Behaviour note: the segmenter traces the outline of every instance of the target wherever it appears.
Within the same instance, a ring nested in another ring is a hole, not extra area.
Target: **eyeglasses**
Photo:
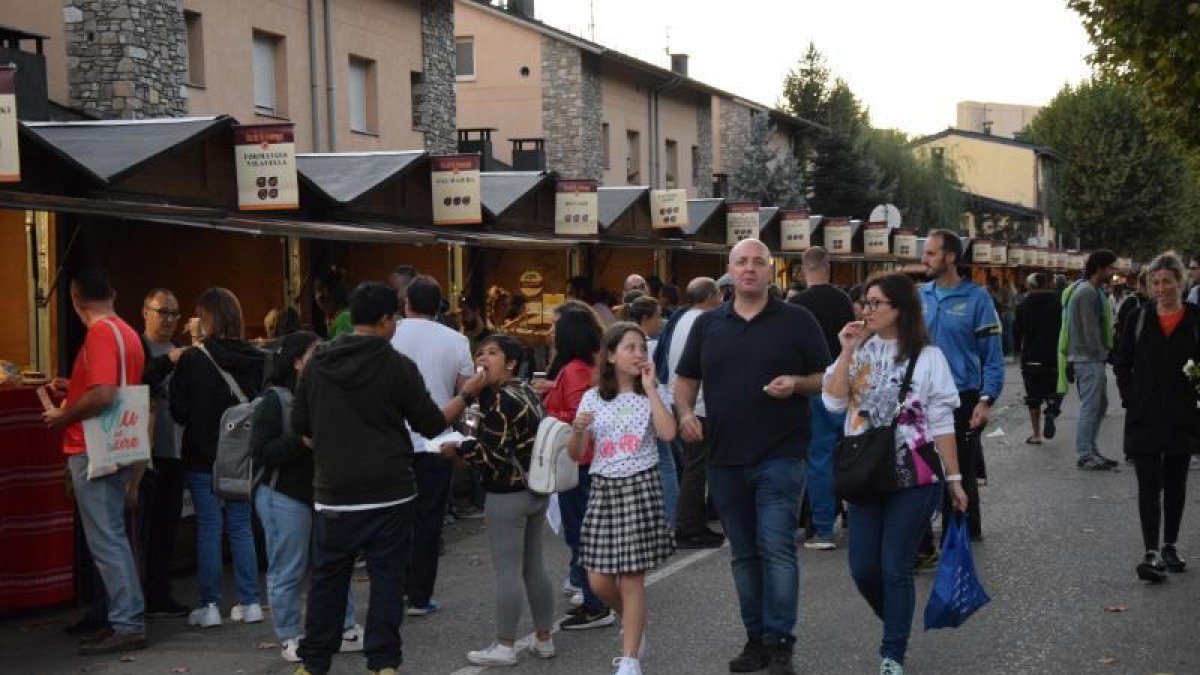
[[[868,309],[875,312],[881,304],[892,305],[892,303],[885,299],[868,298],[859,301],[858,304],[864,311]]]
[[[1190,270],[1195,270],[1200,269],[1200,265],[1192,264],[1188,266],[1189,271]]]
[[[180,311],[171,309],[164,307],[159,307],[145,306],[145,309],[156,313],[164,320],[175,320],[179,319],[181,315]]]

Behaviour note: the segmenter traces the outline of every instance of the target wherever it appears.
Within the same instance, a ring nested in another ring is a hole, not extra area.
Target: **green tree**
[[[1146,257],[1178,244],[1187,244],[1195,239],[1197,217],[1188,208],[1195,205],[1195,177],[1179,144],[1156,129],[1145,95],[1134,86],[1107,77],[1083,82],[1077,87],[1064,87],[1048,105],[1041,110],[1030,125],[1029,138],[1054,149],[1063,157],[1052,192],[1051,216],[1054,224],[1069,244],[1078,240],[1084,248],[1104,247]]]
[[[897,130],[872,129],[868,134],[865,153],[879,173],[878,190],[880,201],[895,204],[903,216],[905,225],[923,232],[937,228],[958,229],[963,207],[962,193],[952,165],[932,156],[914,152],[911,138]]]
[[[810,41],[805,53],[785,78],[782,97],[779,104],[782,109],[795,116],[814,122],[820,122],[827,118],[827,105],[830,87],[830,72],[824,56],[817,48],[814,41]],[[806,127],[797,131],[797,156],[803,169],[812,158],[816,144],[822,134],[821,130]]]
[[[816,147],[816,154],[811,173],[811,206],[817,212],[827,216],[847,216],[855,218],[866,218],[872,208],[881,201],[880,176],[877,168],[867,155],[863,137],[832,133],[822,137]]]
[[[803,205],[802,178],[800,174],[798,161],[790,153],[771,150],[770,145],[772,128],[766,113],[757,113],[752,116],[750,134],[744,155],[731,177],[730,192],[734,198],[757,201],[761,206],[774,206],[789,207]]]

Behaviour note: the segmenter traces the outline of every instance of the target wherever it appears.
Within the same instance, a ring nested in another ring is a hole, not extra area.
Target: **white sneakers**
[[[363,630],[361,625],[356,624],[352,627],[347,629],[343,633],[340,652],[355,652],[363,650]],[[281,656],[286,662],[297,663],[302,661],[297,652],[301,638],[298,636],[293,638],[283,639],[282,644]]]
[[[612,664],[618,668],[613,675],[642,675],[642,671],[640,667],[640,663],[638,659],[629,657],[618,657],[613,659]]]
[[[545,641],[538,640],[535,635],[534,641],[529,645],[528,650],[531,654],[539,658],[546,659],[553,658],[556,654],[555,647],[552,638]]]
[[[468,652],[467,659],[471,664],[483,666],[512,666],[518,663],[516,648],[495,643],[485,649]]]
[[[291,663],[298,663],[302,661],[297,652],[300,641],[300,637],[295,637],[282,640],[282,646],[281,655],[284,660]]]
[[[202,628],[217,627],[222,624],[222,619],[220,611],[215,603],[210,603],[191,611],[188,617],[188,624],[194,626],[198,626]]]
[[[245,623],[249,624],[262,622],[264,619],[264,614],[261,606],[258,602],[247,605],[236,604],[231,610],[230,620],[235,623]]]

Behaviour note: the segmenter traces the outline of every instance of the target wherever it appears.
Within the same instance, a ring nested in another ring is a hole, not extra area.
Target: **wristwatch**
[[[986,404],[990,406],[992,403],[992,396],[985,394],[979,397],[979,401]]]

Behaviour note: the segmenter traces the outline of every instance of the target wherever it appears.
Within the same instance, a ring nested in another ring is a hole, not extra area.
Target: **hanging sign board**
[[[897,229],[893,240],[893,255],[899,258],[911,260],[918,259],[917,244],[917,237],[914,231],[903,229]]]
[[[1025,258],[1025,247],[1017,245],[1009,247],[1008,254],[1008,264],[1012,266],[1018,266],[1018,267],[1026,265]]]
[[[825,234],[824,239],[825,247],[831,255],[848,255],[852,253],[853,229],[848,218],[829,219],[825,225]]]
[[[1085,269],[1085,265],[1087,253],[1079,251],[1072,251],[1068,253],[1067,269],[1074,271],[1080,271]]]
[[[455,154],[431,156],[431,172],[434,225],[465,225],[482,223],[480,156],[476,154]]]
[[[251,211],[260,210],[293,210],[299,208],[299,197],[297,171],[295,158],[294,125],[290,123],[256,125],[241,125],[234,127],[235,158],[239,209]]]
[[[995,265],[1006,265],[1008,260],[1008,251],[1006,242],[992,242],[991,247],[991,263]]]
[[[16,69],[0,66],[0,183],[10,183],[19,182],[21,178],[18,142],[18,123],[15,90]]]
[[[1047,248],[1039,247],[1034,250],[1034,258],[1033,265],[1037,267],[1044,268],[1050,267],[1050,252]]]
[[[890,236],[891,230],[886,222],[870,222],[865,225],[864,234],[864,252],[866,256],[888,256],[890,253]]]
[[[688,224],[687,193],[686,189],[673,189],[669,190],[650,190],[652,229],[682,228]]]
[[[757,202],[728,202],[726,215],[727,227],[727,245],[733,246],[743,239],[758,237],[759,228],[759,207]]]
[[[972,262],[978,264],[991,264],[991,252],[992,242],[987,240],[978,240],[973,243],[973,255]]]
[[[806,251],[811,245],[812,221],[809,210],[800,209],[798,210],[782,210],[780,217],[781,247],[782,251]]]
[[[598,182],[590,180],[558,180],[556,188],[555,233],[561,235],[598,235]]]
[[[1068,252],[1059,250],[1052,252],[1052,259],[1050,263],[1050,266],[1056,269],[1065,270],[1070,268],[1070,253]]]

